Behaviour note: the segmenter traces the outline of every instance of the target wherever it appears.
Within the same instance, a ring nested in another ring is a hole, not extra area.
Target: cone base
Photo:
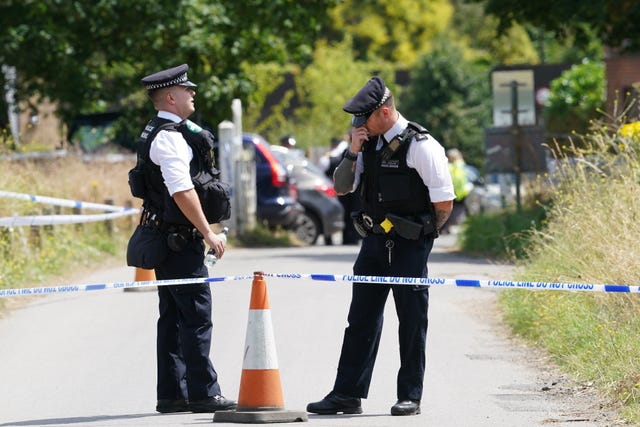
[[[149,269],[136,268],[135,273],[134,280],[135,282],[144,281],[152,281],[156,280],[155,270]],[[144,287],[130,287],[122,289],[125,292],[142,292],[157,291],[157,286],[146,286]]]
[[[231,411],[217,411],[214,413],[213,422],[225,422],[254,424],[267,423],[308,422],[308,416],[306,412],[285,410],[251,411],[233,410]]]
[[[124,288],[123,291],[126,292],[149,292],[156,291],[158,290],[157,286],[145,286],[143,287],[132,287]]]

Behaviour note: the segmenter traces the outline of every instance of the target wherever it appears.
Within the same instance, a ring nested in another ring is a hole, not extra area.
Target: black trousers
[[[428,286],[397,285],[354,283],[352,291],[352,298],[348,316],[348,326],[345,330],[342,348],[333,392],[355,397],[367,398],[382,331],[384,308],[389,292],[392,292],[399,322],[398,335],[399,341],[400,367],[397,377],[397,399],[402,400],[420,400],[422,396],[426,359],[426,338],[428,322],[427,316],[429,297]],[[355,275],[391,276],[402,277],[427,277],[427,260],[433,245],[433,239],[425,237],[415,241],[398,237],[390,238],[386,236],[373,234],[365,238],[353,269]],[[393,241],[390,265],[387,241]]]
[[[209,357],[212,331],[212,302],[210,284],[194,284],[158,287],[159,305],[159,318],[157,324],[157,399],[173,399],[184,398],[193,401],[221,394],[216,372]],[[187,278],[208,277],[208,272],[203,263],[204,255],[204,242],[200,239],[189,240],[186,248],[180,252],[170,251],[166,261],[155,270],[157,280]]]

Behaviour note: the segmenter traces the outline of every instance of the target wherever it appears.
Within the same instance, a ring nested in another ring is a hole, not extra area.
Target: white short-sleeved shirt
[[[177,192],[189,190],[194,187],[190,174],[190,163],[193,158],[193,153],[191,148],[187,143],[181,133],[161,130],[151,143],[150,150],[150,159],[160,167],[164,182],[171,196]],[[157,116],[178,123],[182,121],[180,117],[172,113],[164,111],[159,111]]]
[[[426,138],[413,141],[408,150],[406,160],[409,167],[415,169],[429,190],[429,195],[432,202],[438,202],[447,201],[455,199],[455,195],[452,181],[448,165],[448,161],[444,149],[438,141],[429,134]],[[398,121],[384,134],[384,138],[388,141],[390,141],[408,126],[408,121],[400,113]],[[362,173],[364,168],[362,154],[359,152],[356,166],[354,184],[352,190],[353,192],[357,188],[360,182]],[[382,147],[382,141],[380,140],[375,150],[380,150]]]

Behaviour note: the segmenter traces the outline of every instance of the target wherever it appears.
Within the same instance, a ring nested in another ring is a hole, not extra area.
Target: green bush
[[[522,258],[525,254],[525,249],[532,231],[540,228],[545,218],[545,209],[539,206],[522,209],[520,212],[503,211],[492,213],[486,213],[468,217],[463,226],[459,239],[459,247],[466,252],[485,255],[497,258]]]
[[[598,62],[585,61],[580,64],[574,65],[551,83],[549,100],[544,112],[548,132],[555,133],[567,133],[576,132],[582,134],[588,131],[590,122],[600,116],[599,112],[604,106],[606,95],[606,84],[604,63]]]

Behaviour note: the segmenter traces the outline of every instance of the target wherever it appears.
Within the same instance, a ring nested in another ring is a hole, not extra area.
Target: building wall
[[[627,105],[630,98],[634,98],[640,96],[640,54],[626,54],[624,55],[612,55],[605,60],[606,68],[607,90],[607,112],[615,117],[619,116]],[[636,103],[635,108],[629,112],[633,120],[639,120],[640,109]],[[633,89],[635,84],[635,91]]]

